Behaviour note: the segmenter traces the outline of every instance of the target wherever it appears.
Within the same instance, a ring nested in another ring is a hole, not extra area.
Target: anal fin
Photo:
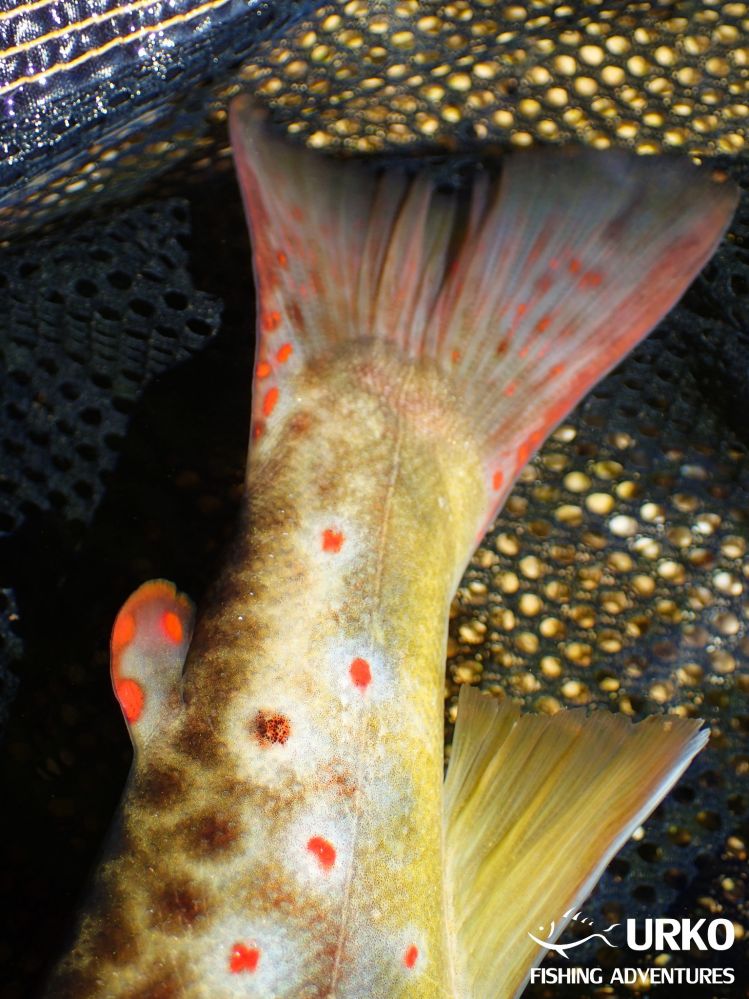
[[[709,737],[697,721],[657,715],[634,725],[623,716],[600,711],[587,716],[582,710],[565,711],[553,716],[521,715],[518,708],[463,686],[450,765],[445,786],[446,881],[454,932],[457,993],[463,999],[505,999],[520,994],[531,970],[546,954],[528,934],[555,921],[555,931],[547,939],[551,944],[566,926],[568,911],[580,905],[595,884],[609,860],[669,790]]]
[[[141,585],[127,600],[117,615],[111,637],[111,674],[114,691],[122,709],[136,752],[145,746],[179,694],[182,670],[191,639],[194,617],[194,606],[185,595],[178,592],[173,584],[164,580],[152,580]]]

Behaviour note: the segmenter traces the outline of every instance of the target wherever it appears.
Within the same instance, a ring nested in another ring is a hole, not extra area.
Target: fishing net
[[[717,156],[749,187],[743,149],[747,108],[746,5],[735,3],[520,5],[351,3],[250,6],[259,32],[238,36],[232,6],[211,8],[204,32],[155,78],[120,86],[129,59],[109,64],[110,90],[93,59],[49,102],[30,92],[15,121],[36,124],[33,133],[17,128],[0,168],[4,231],[14,237],[0,248],[0,301],[5,322],[0,343],[0,678],[6,715],[2,886],[9,922],[0,939],[2,996],[25,998],[58,948],[126,777],[131,751],[108,681],[108,630],[124,597],[145,578],[165,575],[198,600],[218,567],[239,504],[249,412],[252,298],[249,251],[239,199],[226,155],[225,103],[240,86],[257,90],[293,139],[357,155],[570,141]],[[449,731],[460,683],[474,683],[542,712],[579,704],[615,708],[635,717],[665,709],[706,718],[714,737],[682,782],[614,861],[584,911],[599,925],[632,915],[723,915],[746,927],[748,611],[749,561],[747,422],[749,399],[749,209],[746,193],[728,240],[677,310],[559,429],[525,473],[467,573],[454,604],[449,647],[446,713]],[[738,982],[720,995],[742,996],[743,935],[729,956]],[[535,986],[528,994],[578,997],[582,989]],[[581,962],[622,961],[621,954],[580,950]],[[684,988],[661,986],[662,999],[683,997]],[[143,93],[135,105],[108,94]],[[5,87],[21,70],[5,63]],[[95,114],[97,91],[109,116]],[[699,963],[688,953],[670,961]],[[653,963],[648,953],[627,962]]]

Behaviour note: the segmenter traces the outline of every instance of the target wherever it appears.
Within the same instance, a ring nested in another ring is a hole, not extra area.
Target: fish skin
[[[507,477],[499,482],[465,394],[437,360],[403,350],[396,338],[362,338],[343,329],[292,366],[288,358],[303,347],[304,321],[295,339],[273,351],[284,378],[264,388],[266,343],[256,369],[255,428],[248,469],[246,509],[225,569],[196,624],[183,670],[161,610],[180,619],[179,642],[188,631],[184,601],[167,584],[147,583],[160,612],[138,590],[119,615],[113,634],[113,678],[136,745],[133,771],[114,833],[75,942],[52,978],[47,996],[186,997],[436,997],[467,995],[456,972],[453,912],[443,874],[442,741],[444,654],[450,598],[488,516],[529,454],[528,431],[515,408],[522,385],[497,404],[519,436],[508,441]],[[731,194],[716,195],[709,233],[691,234],[684,244],[694,269],[730,217]],[[602,281],[581,283],[579,262],[568,271],[575,309]],[[407,288],[421,284],[419,267],[403,270],[404,295],[396,307],[409,315]],[[575,349],[575,328],[564,318],[565,293],[559,298],[564,350]],[[261,296],[278,283],[261,251]],[[545,245],[543,215],[534,218],[536,257]],[[449,230],[441,216],[430,233],[432,251]],[[509,342],[519,344],[522,311],[516,311]],[[545,398],[542,384],[536,394],[557,414],[564,399]],[[134,684],[143,697],[123,697],[123,682]],[[599,346],[606,363],[613,363],[613,346]],[[582,391],[582,374],[571,381],[571,393]],[[636,329],[644,334],[642,311],[635,309]],[[417,199],[414,210],[423,215],[429,203]],[[531,327],[536,342],[548,323]],[[397,256],[385,255],[398,278]]]
[[[159,987],[186,996],[234,996],[241,976],[229,972],[230,945],[254,942],[262,949],[254,984],[261,988],[267,926],[293,940],[281,969],[285,984],[266,993],[281,996],[453,996],[446,950],[443,885],[432,873],[441,870],[443,740],[444,646],[456,568],[467,559],[486,499],[477,446],[435,366],[406,360],[375,342],[357,344],[304,372],[293,386],[294,403],[273,435],[255,443],[249,468],[246,515],[225,569],[196,627],[184,671],[182,701],[163,715],[160,732],[137,757],[123,806],[119,853],[101,869],[97,887],[104,908],[88,918],[48,995],[128,996]],[[264,745],[258,734],[258,714],[288,717],[291,731],[285,744]],[[305,845],[316,836],[334,844],[336,861],[328,870]],[[351,663],[366,660],[372,680],[360,686],[351,677]],[[325,531],[344,536],[339,551],[324,551]],[[414,968],[405,966],[411,946],[419,950]],[[218,812],[205,805],[220,800]],[[377,388],[389,384],[389,398]]]

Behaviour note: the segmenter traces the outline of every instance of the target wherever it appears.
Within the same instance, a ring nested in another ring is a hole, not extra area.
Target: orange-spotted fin
[[[244,96],[232,108],[232,141],[253,237],[259,293],[259,331],[253,418],[255,437],[284,412],[284,380],[303,362],[356,338],[388,339],[410,358],[430,358],[449,374],[484,452],[488,524],[522,467],[572,406],[657,323],[678,299],[712,253],[737,206],[737,188],[683,158],[643,157],[618,151],[562,150],[519,151],[505,158],[501,172],[478,168],[468,189],[443,190],[426,170],[411,176],[400,167],[376,170],[303,150],[273,136],[258,109]]]
[[[462,994],[477,999],[508,999],[521,993],[530,971],[546,954],[529,934],[553,943],[599,878],[606,864],[670,789],[709,737],[698,721],[656,715],[634,725],[623,716],[602,710],[587,716],[583,709],[563,711],[553,716],[522,715],[512,702],[501,703],[466,686],[462,687],[452,753],[445,785],[446,878],[456,935],[455,961]]]
[[[135,750],[142,749],[157,729],[166,712],[175,711],[181,701],[180,692],[181,676],[191,637],[195,610],[189,598],[178,592],[173,584],[164,580],[153,580],[142,585],[129,597],[116,618],[111,637],[111,672],[113,687],[128,725]]]

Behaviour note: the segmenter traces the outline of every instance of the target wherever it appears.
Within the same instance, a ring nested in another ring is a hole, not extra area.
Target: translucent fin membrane
[[[587,716],[583,710],[564,711],[553,716],[523,715],[509,701],[502,704],[466,686],[462,687],[451,759],[445,786],[446,884],[452,901],[459,994],[478,999],[504,999],[519,994],[533,966],[546,954],[528,933],[553,942],[595,884],[608,861],[668,791],[709,737],[697,721],[659,716],[634,724],[622,716],[600,711]]]
[[[246,97],[233,104],[231,136],[252,231],[260,296],[257,379],[267,379],[265,391],[256,394],[255,417],[268,417],[267,394],[287,369],[354,339],[375,338],[390,341],[408,357],[435,360],[451,379],[483,449],[491,518],[523,465],[570,408],[655,325],[679,297],[710,256],[730,220],[737,201],[736,187],[681,159],[636,157],[625,153],[569,150],[519,152],[506,159],[500,176],[478,168],[469,191],[441,191],[426,169],[411,178],[399,167],[377,172],[355,161],[336,161],[273,138],[260,114]]]

